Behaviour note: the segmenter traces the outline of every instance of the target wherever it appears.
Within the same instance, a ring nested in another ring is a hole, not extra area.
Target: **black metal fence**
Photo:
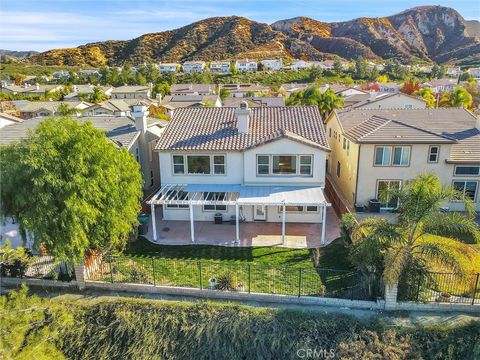
[[[57,260],[50,256],[33,256],[25,260],[16,260],[11,263],[0,263],[0,275],[4,277],[26,278],[50,280],[69,281],[75,279],[74,269],[65,262],[61,260]]]
[[[379,278],[374,274],[361,274],[355,271],[314,268],[302,268],[286,266],[272,266],[260,264],[225,262],[178,260],[148,257],[112,256],[104,256],[97,265],[94,272],[89,272],[89,280],[104,281],[115,283],[133,283],[160,286],[186,287],[202,289],[210,288],[233,291],[303,296],[330,297],[357,300],[375,300],[383,295],[383,287]]]
[[[463,276],[452,273],[431,272],[426,274],[410,277],[403,277],[399,283],[399,288],[398,301],[410,301],[432,303],[456,303],[474,305],[480,305],[480,273]]]

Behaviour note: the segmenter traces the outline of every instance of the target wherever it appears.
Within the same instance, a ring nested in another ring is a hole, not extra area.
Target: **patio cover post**
[[[323,214],[322,227],[322,231],[321,244],[323,245],[325,244],[325,240],[326,224],[327,209],[327,205],[325,204],[324,203],[323,210]]]
[[[153,240],[155,241],[157,240],[156,225],[155,208],[155,206],[152,202],[151,204],[151,212],[152,224]]]
[[[236,222],[236,241],[240,242],[239,235],[239,206],[237,202],[235,206],[236,214],[236,218],[235,216]]]
[[[285,227],[286,217],[286,213],[285,202],[282,207],[282,243],[284,246],[285,242]]]
[[[191,204],[189,205],[190,219],[190,223],[191,237],[191,241],[193,242],[195,241],[194,232],[194,222],[193,209],[193,205]]]

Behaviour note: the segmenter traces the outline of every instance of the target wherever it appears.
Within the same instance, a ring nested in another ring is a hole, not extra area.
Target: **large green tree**
[[[473,98],[471,94],[465,89],[459,86],[457,86],[455,90],[451,92],[450,96],[451,100],[451,105],[454,107],[459,107],[468,108],[472,105],[473,101]]]
[[[385,281],[390,284],[394,283],[407,271],[413,269],[422,269],[427,270],[434,264],[442,264],[458,274],[463,274],[465,270],[462,261],[462,256],[458,250],[461,239],[473,243],[480,243],[480,233],[474,220],[475,216],[473,202],[462,194],[452,188],[442,186],[437,176],[429,174],[424,174],[407,183],[399,190],[385,192],[381,197],[397,198],[399,202],[399,210],[398,223],[394,224],[383,218],[370,218],[360,221],[358,225],[354,226],[352,237],[353,244],[352,257],[358,259],[357,263],[366,262],[382,271]],[[460,201],[465,204],[465,213],[443,211],[443,207],[448,201]],[[467,245],[461,251],[467,256]]]
[[[326,91],[322,92],[320,88],[313,86],[315,87],[310,87],[302,91],[292,93],[287,100],[287,105],[314,105],[318,107],[320,111],[322,118],[325,119],[334,109],[338,109],[344,107],[344,102],[342,98],[336,95],[332,89],[328,88]]]
[[[43,243],[50,254],[56,257],[73,261],[79,261],[89,249],[94,249],[104,251],[122,247],[137,221],[137,217],[140,207],[142,180],[139,166],[132,155],[124,149],[119,149],[99,130],[89,122],[80,122],[67,117],[46,119],[24,139],[19,142],[0,149],[1,189],[2,213],[17,216],[22,233],[29,232],[34,236],[36,245]]]

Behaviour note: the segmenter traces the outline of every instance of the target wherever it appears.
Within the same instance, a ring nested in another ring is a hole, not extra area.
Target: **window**
[[[341,166],[340,162],[337,162],[336,174],[339,179],[341,171]]]
[[[453,187],[458,191],[462,193],[473,201],[475,200],[477,188],[478,183],[475,181],[454,181],[453,183]]]
[[[182,155],[173,155],[173,173],[176,174],[185,174],[185,169],[184,156]]]
[[[152,162],[152,154],[154,146],[154,142],[153,141],[148,143],[148,153],[149,161]]]
[[[347,139],[347,157],[349,155],[350,143],[349,139],[348,141]]]
[[[381,204],[381,208],[386,209],[396,209],[399,205],[399,201],[398,197],[394,196],[393,192],[400,189],[401,183],[399,180],[379,180],[377,187],[377,199],[379,199]]]
[[[375,148],[375,160],[374,164],[377,166],[387,166],[390,164],[391,152],[391,147],[386,147],[380,146]]]
[[[301,155],[300,158],[300,174],[303,175],[312,175],[312,156],[308,155]]]
[[[346,143],[347,141],[345,137],[344,136],[343,143],[343,148],[345,151],[347,146]]]
[[[257,175],[268,175],[270,172],[270,167],[269,163],[270,159],[268,155],[258,155],[257,158]]]
[[[182,191],[171,190],[167,192],[167,196],[172,199],[177,200],[186,200],[188,197],[188,193],[183,191]],[[167,204],[164,206],[168,209],[188,209],[190,205],[182,204]]]
[[[296,156],[280,155],[273,155],[272,158],[272,173],[275,174],[296,174],[296,160],[297,160]]]
[[[331,139],[332,135],[332,128],[329,128],[329,136]]]
[[[205,193],[203,194],[204,200],[215,201],[220,201],[224,200],[226,196],[226,192],[208,192],[210,193]],[[226,211],[228,206],[224,205],[220,205],[216,204],[214,205],[204,205],[203,208],[204,211]]]
[[[136,157],[136,161],[139,162],[140,162],[139,155],[139,151],[138,146],[135,150]]]
[[[217,175],[224,175],[225,173],[225,156],[221,155],[216,155],[212,158],[214,158],[213,162],[214,164],[214,174]]]
[[[285,212],[288,213],[288,212],[293,213],[318,213],[319,211],[318,207],[316,206],[304,206],[290,205],[286,205],[285,208]],[[284,207],[280,206],[278,208],[278,212],[281,213],[283,212],[283,208]]]
[[[210,160],[210,156],[206,155],[187,155],[188,174],[202,174],[209,175],[211,172]]]
[[[393,156],[393,165],[400,166],[407,166],[409,165],[410,151],[410,147],[406,146],[402,146],[398,147],[394,147]]]
[[[150,171],[150,186],[151,188],[154,184],[154,175],[153,171]]]
[[[429,150],[428,161],[430,163],[437,163],[438,161],[439,151],[439,147],[437,146],[430,146]]]
[[[455,175],[475,176],[478,176],[480,173],[480,166],[456,166],[455,169]]]

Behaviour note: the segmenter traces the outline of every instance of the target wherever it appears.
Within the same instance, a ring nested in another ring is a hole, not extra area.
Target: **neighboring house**
[[[421,109],[407,110],[403,109],[377,110],[357,109],[332,113],[327,120],[326,133],[332,151],[328,160],[328,169],[329,177],[343,196],[348,206],[366,206],[371,199],[381,199],[381,209],[394,209],[399,206],[395,198],[383,198],[382,194],[388,197],[387,189],[396,189],[404,183],[422,173],[431,172],[439,177],[443,185],[452,185],[473,200],[478,212],[480,207],[480,120],[465,109],[449,109]],[[456,202],[447,205],[452,210],[463,210],[463,204]]]
[[[17,117],[10,114],[4,113],[0,113],[0,128],[2,128],[2,127],[23,121],[23,119]]]
[[[474,68],[470,68],[468,69],[468,73],[473,77],[478,80],[480,80],[480,67],[476,67]]]
[[[225,107],[239,107],[243,101],[246,101],[249,107],[268,106],[285,106],[285,98],[283,97],[229,97],[224,100],[223,105]]]
[[[130,115],[131,109],[131,104],[128,103],[127,100],[111,99],[102,102],[98,104],[94,104],[85,109],[83,113],[86,116],[126,116]]]
[[[302,60],[299,60],[292,64],[290,68],[293,70],[300,70],[309,69],[313,66],[311,62]]]
[[[438,94],[445,92],[449,92],[454,91],[456,87],[458,82],[456,79],[437,79],[422,83],[422,87],[430,87],[433,93]]]
[[[77,73],[80,75],[86,76],[88,77],[93,76],[97,78],[101,78],[102,76],[97,70],[89,69],[83,69],[85,70],[81,70]]]
[[[207,64],[203,61],[188,61],[183,63],[182,68],[183,72],[186,73],[200,73],[204,71]]]
[[[213,61],[212,63],[211,61],[209,68],[210,72],[215,73],[230,73],[231,71],[231,66],[230,62],[226,61]]]
[[[369,98],[363,101],[358,102],[351,105],[353,108],[360,109],[426,109],[426,102],[423,98],[410,95],[403,93],[381,94],[377,94],[372,92]],[[355,96],[361,96],[359,95],[352,95]]]
[[[115,117],[107,116],[99,116],[93,117],[85,116],[74,118],[79,121],[90,121],[94,127],[105,132],[106,136],[119,148],[124,148],[132,154],[141,165],[144,181],[144,193],[150,193],[159,187],[160,183],[160,177],[158,153],[152,151],[161,133],[161,129],[163,126],[149,118],[145,107],[141,106],[133,106],[132,117],[122,116]],[[6,126],[0,129],[0,145],[6,145],[18,141],[27,136],[29,131],[37,127],[45,118],[38,117],[26,121]]]
[[[242,72],[247,71],[256,71],[258,70],[258,66],[257,62],[252,60],[246,59],[241,59],[243,60],[238,60],[235,62],[235,66],[237,70]]]
[[[378,83],[380,90],[381,93],[399,93],[401,88],[403,87],[403,84],[402,83],[392,82],[388,82],[384,83]]]
[[[22,86],[12,85],[5,86],[1,88],[1,91],[7,94],[11,93],[14,95],[18,94],[31,95],[45,95],[46,91],[53,92],[58,91],[63,89],[63,86],[59,85],[41,85],[39,84],[31,85],[27,83]]]
[[[56,80],[70,79],[70,75],[68,71],[62,70],[60,71],[58,71],[52,74],[52,78]]]
[[[179,108],[192,107],[202,107],[206,106],[217,107],[221,107],[221,103],[220,98],[216,95],[208,95],[204,96],[198,95],[185,95],[173,96],[169,95],[164,97],[158,106],[161,109],[168,115],[172,115],[174,110]]]
[[[460,67],[448,67],[447,70],[446,74],[451,77],[453,77],[458,78],[462,73],[462,71]]]
[[[326,207],[330,206],[324,197],[323,190],[325,183],[325,161],[329,150],[319,110],[314,106],[278,107],[262,107],[250,108],[245,102],[238,108],[185,108],[176,110],[155,148],[159,152],[162,188],[149,200],[154,220],[156,206],[162,206],[163,220],[190,220],[190,240],[195,241],[195,221],[213,221],[217,213],[226,221],[232,219],[236,225],[236,240],[240,240],[241,222],[269,222],[282,223],[282,239],[285,239],[285,223],[322,223],[322,229],[317,236],[325,242]],[[153,221],[153,240],[157,239],[157,222]]]
[[[280,91],[284,92],[286,97],[289,97],[292,93],[302,91],[309,87],[313,85],[314,84],[308,83],[285,83],[287,84],[282,84],[279,88]]]
[[[271,70],[278,71],[282,69],[282,59],[265,59],[267,60],[262,60],[261,63],[263,67],[264,70]]]
[[[162,73],[176,73],[179,71],[177,70],[181,68],[181,65],[177,63],[162,63],[158,65],[159,72]]]
[[[340,84],[326,84],[322,89],[322,91],[326,91],[329,88],[338,96],[348,97],[354,95],[362,95],[369,94],[368,92],[360,89]]]
[[[20,118],[25,120],[38,117],[42,117],[53,116],[57,115],[57,110],[60,105],[64,104],[79,111],[76,116],[80,116],[82,112],[90,106],[90,104],[85,102],[79,101],[74,102],[52,101],[32,101],[27,104],[19,109],[20,114]]]
[[[211,84],[172,84],[170,92],[172,96],[193,95],[199,95],[203,96],[215,94],[215,85]]]
[[[150,98],[151,90],[149,86],[132,86],[124,85],[126,86],[121,86],[113,89],[111,93],[111,99],[146,99]]]
[[[80,95],[82,94],[87,97],[92,94],[94,89],[97,86],[91,85],[72,85],[72,92],[64,96],[63,100],[66,101],[79,101],[80,99]],[[99,86],[99,87],[105,95],[110,96],[113,89],[113,87],[105,87]]]
[[[249,96],[249,94],[253,94],[253,97],[257,97],[260,94],[270,94],[270,88],[259,84],[220,84],[219,86],[220,90],[225,89],[229,91],[231,97],[242,97]]]
[[[320,62],[319,67],[323,70],[332,70],[334,67],[334,60],[325,60]]]

